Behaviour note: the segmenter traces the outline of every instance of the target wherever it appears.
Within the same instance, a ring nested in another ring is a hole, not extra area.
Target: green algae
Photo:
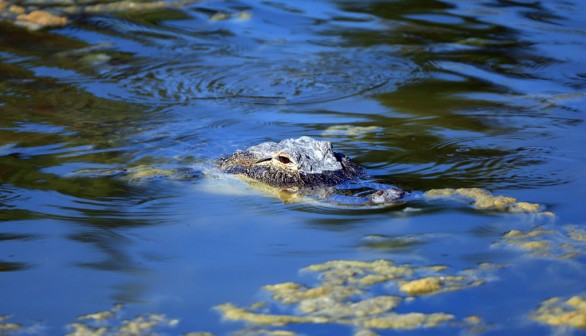
[[[463,319],[462,324],[466,331],[466,332],[462,334],[469,335],[474,335],[485,334],[489,329],[489,327],[485,321],[480,317],[476,315],[471,315]]]
[[[586,233],[575,226],[569,225],[568,226],[554,227],[550,229],[545,229],[541,227],[525,230],[514,229],[504,233],[499,241],[492,246],[519,249],[526,252],[530,255],[535,256],[550,257],[562,259],[574,258],[583,254],[586,248]]]
[[[361,329],[357,331],[352,335],[355,336],[377,336],[379,335],[375,332],[369,329]]]
[[[77,321],[68,325],[69,333],[66,335],[73,336],[126,336],[149,335],[158,335],[160,330],[174,327],[180,322],[176,319],[170,319],[160,314],[145,314],[134,317],[136,318],[123,320],[118,317],[123,306],[117,304],[113,309],[84,315],[78,317]],[[6,322],[11,317],[8,315],[0,316],[0,335],[31,335],[44,334],[43,327],[39,325],[35,325],[23,327],[21,324]],[[187,334],[191,336],[212,336],[211,333],[194,332]]]
[[[358,318],[373,315],[378,315],[389,311],[399,306],[401,297],[380,295],[355,302],[336,302],[328,297],[319,298],[302,301],[297,308],[303,313],[326,317],[331,320],[335,319]]]
[[[189,179],[193,179],[200,173],[190,168],[183,168],[179,169],[173,168],[169,169],[163,168],[159,168],[149,165],[139,165],[126,168],[100,168],[80,169],[68,174],[69,177],[76,178],[101,177],[116,177],[123,181],[130,183],[137,184],[157,179],[184,180]]]
[[[123,179],[130,182],[138,182],[147,179],[157,178],[162,177],[170,177],[174,175],[174,172],[171,170],[155,168],[155,167],[143,165],[133,167],[127,170],[127,174]]]
[[[272,298],[286,304],[298,303],[303,301],[327,297],[337,300],[342,300],[361,293],[361,289],[328,283],[318,287],[312,288],[308,288],[302,285],[295,283],[288,282],[274,285],[269,285],[262,287],[266,290],[272,292]]]
[[[365,126],[343,125],[335,125],[329,127],[322,132],[322,136],[346,136],[361,137],[371,133],[382,132],[383,128],[379,126]]]
[[[566,300],[556,297],[543,301],[536,311],[535,311],[529,316],[536,321],[553,326],[569,326],[581,329],[586,329],[586,298],[579,296],[574,296]]]
[[[305,268],[307,270],[324,272],[321,277],[328,283],[347,284],[355,285],[360,288],[391,281],[399,284],[399,290],[410,295],[417,295],[433,293],[441,291],[448,291],[461,289],[473,285],[478,285],[472,277],[462,275],[456,276],[448,276],[424,277],[412,279],[415,274],[439,273],[448,269],[446,265],[438,265],[423,267],[415,267],[411,265],[397,265],[388,260],[379,260],[370,262],[339,260],[316,265],[312,265]]]
[[[255,326],[253,327],[247,327],[237,331],[230,333],[230,335],[235,336],[293,336],[297,335],[296,333],[291,331],[285,330],[275,329],[271,329]]]
[[[67,336],[120,336],[151,335],[158,334],[158,330],[173,328],[179,324],[179,320],[168,318],[164,315],[151,313],[139,315],[131,319],[121,319],[120,315],[123,307],[120,305],[115,305],[112,309],[79,316],[75,322],[68,325],[69,332]],[[205,336],[212,335],[208,333],[191,333],[194,335]]]
[[[386,329],[406,329],[427,328],[436,327],[443,323],[455,319],[454,315],[442,313],[433,313],[429,314],[419,313],[408,313],[404,314],[390,313],[379,316],[371,317],[362,317],[365,315],[378,315],[380,311],[386,311],[393,308],[393,304],[387,304],[382,307],[378,304],[373,305],[379,310],[360,311],[357,313],[350,313],[349,310],[353,307],[347,307],[348,314],[340,314],[338,309],[334,306],[330,305],[327,310],[334,311],[333,315],[345,315],[346,318],[335,319],[331,317],[286,315],[265,314],[252,312],[246,309],[230,304],[224,304],[216,307],[223,315],[225,319],[237,321],[244,321],[251,323],[262,325],[279,326],[296,323],[336,323],[357,326],[363,328]],[[358,315],[351,319],[349,315]],[[372,299],[369,301],[376,301],[381,299]],[[360,301],[357,305],[364,304]]]
[[[544,211],[543,212],[544,206],[536,203],[520,202],[514,197],[494,195],[485,189],[477,188],[461,188],[457,189],[447,188],[442,189],[432,189],[425,192],[425,196],[432,199],[437,198],[451,198],[458,197],[470,200],[472,201],[472,207],[483,210],[491,210],[506,211],[520,213],[536,213],[549,216],[554,216],[553,213]]]
[[[478,280],[473,277],[469,278],[460,274],[459,276],[443,276],[427,277],[410,281],[399,282],[400,284],[399,290],[410,295],[418,296],[436,293],[439,292],[444,292],[460,290],[469,287],[479,286],[485,282],[482,280]]]
[[[389,249],[398,249],[410,247],[425,244],[426,240],[420,237],[414,236],[388,236],[377,234],[370,234],[363,237],[361,245],[369,248],[386,250]]]
[[[235,19],[240,21],[244,21],[252,19],[253,16],[251,12],[247,11],[240,11],[235,13],[231,13],[219,11],[214,13],[209,17],[209,21],[224,21],[230,19]]]
[[[439,291],[441,288],[441,281],[439,277],[429,277],[405,282],[401,285],[399,289],[404,292],[410,295],[422,295],[431,293]]]
[[[0,334],[3,335],[8,335],[14,332],[16,332],[22,329],[22,326],[19,324],[7,322],[7,320],[12,316],[8,315],[0,315]]]
[[[524,249],[533,250],[544,250],[549,248],[549,243],[546,241],[533,241],[529,242],[525,242],[520,244],[519,246]]]
[[[586,233],[578,230],[572,227],[569,227],[568,235],[572,240],[582,242],[586,242]]]
[[[378,329],[392,329],[409,330],[419,328],[431,328],[436,327],[443,323],[453,320],[455,316],[450,314],[440,313],[422,314],[424,313],[415,313],[399,314],[393,313],[386,316],[369,319],[366,320],[362,323],[364,327]]]
[[[84,315],[78,317],[78,321],[79,320],[104,321],[115,318],[122,307],[121,305],[115,305],[111,310],[103,311],[98,312]]]
[[[245,321],[256,324],[262,325],[281,326],[293,323],[324,323],[328,322],[326,318],[310,317],[302,317],[291,315],[286,315],[266,314],[258,313],[227,303],[216,307],[222,314],[225,319],[239,321]]]
[[[259,308],[244,308],[228,303],[216,307],[226,320],[245,322],[249,325],[272,326],[280,327],[296,323],[324,323],[345,325],[357,328],[356,334],[370,335],[375,333],[370,329],[390,329],[405,330],[438,327],[456,319],[454,315],[441,312],[429,313],[415,312],[399,313],[395,311],[405,301],[412,301],[423,295],[434,295],[480,285],[487,280],[482,278],[482,274],[495,268],[490,265],[482,265],[475,269],[464,270],[455,274],[442,274],[451,271],[445,265],[416,266],[408,264],[400,265],[388,260],[363,261],[351,260],[334,260],[305,267],[302,271],[314,273],[319,281],[313,286],[292,282],[286,282],[264,286],[263,290],[269,292],[271,300],[262,305],[254,305]],[[396,295],[372,295],[372,286],[383,285],[391,290],[395,287]],[[473,324],[469,321],[462,321],[460,325]]]
[[[195,2],[199,0],[151,1],[146,0],[140,1],[129,0],[107,1],[79,1],[43,0],[41,1],[29,0],[20,1],[18,5],[14,4],[10,1],[0,0],[0,21],[5,21],[25,28],[29,30],[37,30],[47,28],[65,26],[71,22],[71,16],[82,14],[110,13],[117,12],[140,12],[160,10],[168,8],[184,6]],[[242,19],[247,19],[244,14]]]
[[[410,265],[395,265],[392,261],[386,260],[378,260],[370,262],[347,260],[335,260],[319,264],[308,266],[305,270],[317,272],[323,272],[322,277],[326,283],[353,284],[357,285],[361,287],[368,286],[392,280],[404,278],[412,275],[415,269]]]
[[[486,263],[477,267],[450,274],[450,268],[444,265],[416,266],[408,264],[401,265],[388,260],[363,261],[335,260],[307,266],[303,271],[313,273],[318,279],[314,287],[294,282],[287,282],[264,286],[263,289],[271,294],[271,300],[256,302],[248,308],[243,308],[227,302],[216,307],[225,320],[247,322],[246,326],[233,334],[240,335],[294,336],[293,332],[283,329],[273,329],[291,324],[337,324],[355,328],[355,335],[376,335],[375,329],[410,330],[420,328],[436,328],[444,325],[457,326],[470,330],[485,330],[479,317],[466,317],[458,321],[455,315],[442,312],[396,312],[403,302],[413,302],[423,295],[438,295],[444,292],[464,289],[485,283],[485,273],[500,266]],[[79,316],[75,322],[68,325],[70,336],[121,336],[158,334],[160,330],[176,327],[179,321],[160,314],[143,314],[130,319],[120,319],[123,306],[117,304],[112,309]],[[373,295],[372,287],[380,284],[392,291],[396,287],[396,295]],[[18,330],[19,325],[5,323],[6,317],[0,317],[0,331]],[[184,335],[197,336],[212,336],[204,332],[192,332]],[[363,280],[376,276],[385,282]]]

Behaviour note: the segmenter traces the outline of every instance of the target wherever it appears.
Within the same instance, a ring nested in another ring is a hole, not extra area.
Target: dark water
[[[125,303],[128,315],[157,311],[182,321],[169,334],[198,330],[224,334],[240,329],[242,323],[222,321],[214,306],[227,302],[247,306],[260,298],[262,285],[300,280],[298,271],[307,265],[337,259],[365,260],[388,259],[418,265],[447,265],[458,271],[485,262],[509,265],[484,286],[425,298],[406,310],[480,316],[489,325],[486,334],[548,334],[556,331],[527,318],[543,299],[585,294],[585,258],[534,257],[525,250],[497,246],[503,233],[513,229],[527,230],[540,225],[556,231],[567,225],[585,226],[586,170],[586,3],[579,1],[463,1],[209,1],[169,10],[78,17],[73,25],[48,31],[30,32],[5,24],[0,27],[0,314],[13,314],[12,322],[40,326],[39,334],[59,335],[79,315],[106,309],[117,303]],[[307,203],[289,204],[237,184],[201,174],[188,181],[159,180],[134,183],[111,177],[79,177],[76,170],[146,165],[167,168],[203,165],[224,154],[265,141],[275,141],[305,135],[334,142],[336,148],[359,161],[376,179],[415,189],[478,187],[546,206],[557,218],[476,210],[456,202],[419,203],[416,213],[397,209],[346,209]],[[419,243],[377,249],[363,242],[371,234],[393,237],[416,237]],[[352,334],[352,327],[293,325],[285,329],[311,335]],[[442,327],[412,332],[453,335],[459,328]],[[360,134],[331,130],[333,126],[369,126]],[[215,13],[228,13],[225,20],[210,20]]]

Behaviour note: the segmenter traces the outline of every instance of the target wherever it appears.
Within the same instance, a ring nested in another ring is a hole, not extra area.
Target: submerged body
[[[287,139],[278,143],[268,142],[237,151],[230,156],[221,158],[217,162],[218,167],[226,173],[239,175],[268,185],[283,190],[304,195],[316,195],[333,194],[335,187],[346,182],[356,180],[366,175],[363,168],[345,155],[334,151],[331,143],[326,141],[319,141],[306,136],[295,139]],[[390,186],[383,190],[372,189],[372,192],[364,202],[375,204],[390,203],[396,203],[405,195],[404,191]]]
[[[295,139],[287,139],[278,143],[268,142],[237,151],[230,155],[216,160],[215,165],[224,173],[236,176],[255,187],[288,202],[307,197],[320,200],[320,203],[353,207],[376,206],[391,206],[417,200],[431,200],[441,198],[461,200],[476,209],[536,213],[553,215],[544,211],[544,206],[535,203],[521,202],[512,197],[494,195],[488,191],[480,188],[440,189],[432,189],[425,192],[415,191],[407,192],[392,185],[376,182],[368,176],[363,168],[345,155],[334,151],[331,142],[319,141],[306,136]],[[134,183],[160,177],[178,180],[191,180],[199,176],[205,176],[206,167],[203,173],[195,167],[186,167],[175,169],[163,169],[147,166],[136,166],[131,168],[91,169],[76,171],[74,176],[80,177],[101,176],[118,176],[127,181]],[[214,186],[214,192],[226,186]]]

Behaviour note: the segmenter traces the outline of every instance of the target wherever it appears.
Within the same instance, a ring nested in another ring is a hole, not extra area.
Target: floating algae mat
[[[149,335],[159,335],[165,332],[172,332],[175,327],[179,324],[179,320],[166,317],[165,315],[151,313],[143,314],[129,318],[123,318],[123,305],[115,305],[112,309],[106,310],[84,315],[78,317],[76,321],[67,325],[65,334],[68,336],[126,336]],[[25,326],[10,322],[10,316],[0,316],[0,335],[44,335],[43,325],[35,325]],[[211,336],[212,334],[205,332],[191,332],[185,335],[196,336]]]
[[[90,0],[74,1],[51,0],[45,1],[26,0],[16,2],[0,0],[0,21],[5,21],[32,30],[36,30],[49,27],[58,27],[67,25],[70,21],[72,16],[83,14],[90,14],[120,12],[140,12],[162,10],[166,8],[184,6],[198,0],[162,1],[130,1],[126,0],[114,1],[94,1]]]
[[[6,334],[14,332],[20,331],[22,327],[21,325],[14,323],[9,322],[10,316],[6,315],[3,316],[0,316],[0,334]]]
[[[556,297],[543,301],[539,308],[529,316],[539,322],[554,326],[569,326],[581,329],[586,329],[586,298],[582,296],[574,296],[566,300]]]
[[[575,258],[585,254],[586,248],[586,232],[582,229],[573,225],[567,225],[565,226],[548,228],[541,226],[532,229],[524,230],[515,229],[504,233],[499,241],[492,245],[496,247],[519,249],[533,256],[548,257],[566,259]]]
[[[549,216],[554,216],[553,212],[543,211],[544,206],[540,204],[520,201],[513,197],[506,196],[494,195],[490,192],[484,189],[478,188],[458,188],[460,189],[447,188],[443,189],[432,189],[425,192],[425,196],[431,199],[438,198],[459,198],[471,201],[473,207],[482,210],[491,210],[506,211],[520,213],[537,213]]]
[[[420,312],[396,312],[404,302],[412,302],[422,296],[433,295],[479,286],[490,279],[490,273],[497,269],[496,265],[484,264],[475,269],[464,270],[450,275],[448,267],[442,265],[428,266],[398,265],[389,260],[363,261],[337,260],[309,266],[303,270],[317,276],[319,282],[313,286],[292,282],[264,286],[264,290],[270,293],[271,301],[258,303],[249,308],[239,307],[229,303],[216,307],[227,320],[241,321],[260,326],[284,326],[297,323],[337,324],[355,327],[361,333],[372,332],[372,329],[387,329],[408,330],[420,328],[433,328],[447,325],[463,327],[474,321],[479,325],[481,320],[474,316],[458,317],[447,312],[424,313]],[[375,285],[384,285],[388,290],[388,295],[373,295]]]

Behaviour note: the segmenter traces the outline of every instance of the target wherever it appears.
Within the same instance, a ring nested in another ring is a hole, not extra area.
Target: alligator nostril
[[[283,156],[279,155],[281,156],[277,156],[277,160],[282,163],[285,164],[291,163],[291,159],[287,158],[289,157]]]

